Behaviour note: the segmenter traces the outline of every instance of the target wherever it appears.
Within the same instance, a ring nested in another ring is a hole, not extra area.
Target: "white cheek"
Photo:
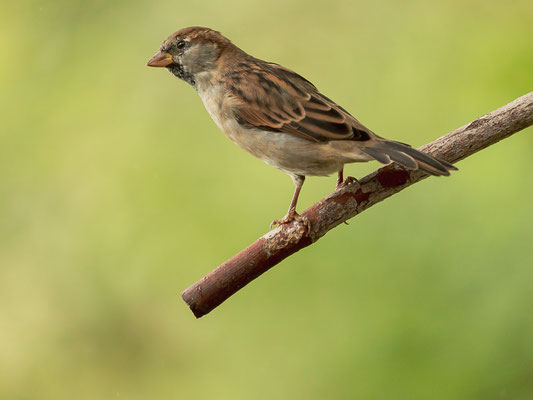
[[[177,55],[175,58],[175,62],[180,65],[181,65],[183,69],[186,72],[190,72],[187,70],[189,70],[187,66],[185,65],[185,61],[183,57],[183,55]]]

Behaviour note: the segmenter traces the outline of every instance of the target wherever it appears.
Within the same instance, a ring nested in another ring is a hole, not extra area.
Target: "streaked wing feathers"
[[[332,140],[348,140],[367,141],[373,134],[345,110],[319,92],[313,84],[291,70],[273,63],[268,63],[255,59],[250,62],[239,64],[237,69],[226,80],[227,87],[236,104],[234,111],[236,117],[240,124],[253,126],[260,129],[286,133],[298,136],[316,142],[324,142]]]

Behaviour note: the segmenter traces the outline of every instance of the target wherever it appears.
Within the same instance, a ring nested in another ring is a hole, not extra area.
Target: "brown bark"
[[[197,318],[210,312],[238,290],[290,255],[315,242],[333,228],[353,217],[379,202],[428,176],[420,171],[408,171],[392,163],[377,170],[359,180],[361,185],[351,184],[329,195],[301,213],[309,219],[311,227],[308,233],[301,223],[293,222],[274,229],[228,260],[183,292],[182,297]],[[496,110],[421,147],[420,150],[439,158],[454,163],[475,153],[533,124],[533,91]]]

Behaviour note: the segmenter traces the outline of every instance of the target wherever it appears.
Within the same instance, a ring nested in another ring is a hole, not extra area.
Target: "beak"
[[[156,67],[165,67],[169,65],[174,62],[173,61],[172,57],[169,53],[163,52],[160,50],[147,62],[147,66]]]

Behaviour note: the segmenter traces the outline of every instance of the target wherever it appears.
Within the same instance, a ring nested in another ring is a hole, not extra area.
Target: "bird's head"
[[[165,67],[176,76],[181,79],[196,87],[199,75],[203,73],[209,73],[216,68],[216,62],[223,50],[231,44],[229,40],[216,31],[203,27],[188,27],[180,30],[172,34],[164,41],[156,54],[148,61],[147,65],[154,67]]]

